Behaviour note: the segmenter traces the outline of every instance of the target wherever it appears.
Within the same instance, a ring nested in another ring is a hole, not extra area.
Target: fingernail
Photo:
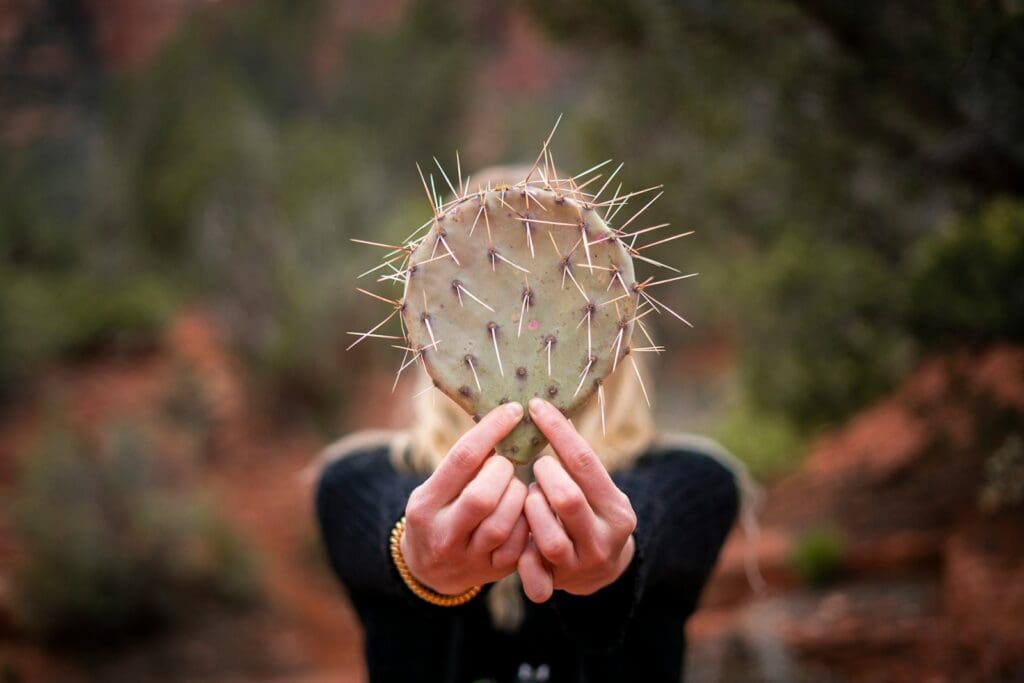
[[[523,416],[524,412],[523,406],[518,402],[510,402],[505,405],[505,409],[509,414],[512,417],[519,419]]]

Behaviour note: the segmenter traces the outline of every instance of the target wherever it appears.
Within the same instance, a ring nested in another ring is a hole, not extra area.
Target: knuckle
[[[637,516],[628,499],[623,494],[623,502],[617,506],[609,521],[615,530],[627,536],[635,531],[637,523]]]
[[[571,545],[566,537],[557,536],[547,538],[543,547],[546,554],[553,558],[564,558],[571,550]]]
[[[429,556],[435,565],[443,563],[448,554],[451,552],[453,546],[452,539],[449,535],[439,534],[433,534],[428,545],[428,550]]]
[[[616,513],[609,518],[608,524],[615,533],[620,536],[627,536],[635,531],[636,523],[635,517],[629,513],[624,512],[622,513]]]
[[[457,442],[449,452],[448,456],[457,467],[464,468],[468,468],[472,466],[474,462],[474,452],[468,445],[462,442]]]
[[[505,529],[498,523],[489,521],[482,524],[478,527],[477,534],[480,542],[489,549],[493,549],[502,543],[505,539],[507,535]]]
[[[591,553],[590,558],[592,563],[598,565],[602,565],[612,556],[613,544],[611,540],[605,536],[599,536],[593,540],[590,546]]]
[[[580,446],[571,450],[567,457],[574,465],[577,470],[581,472],[589,472],[594,468],[596,460],[590,448]]]
[[[416,488],[411,494],[407,503],[405,512],[407,523],[417,526],[425,526],[429,521],[430,514],[424,501],[424,496],[420,488]]]
[[[467,511],[472,514],[478,516],[487,514],[492,509],[491,498],[486,493],[478,488],[465,489],[462,495],[462,504]]]
[[[614,572],[617,568],[617,562],[618,558],[614,555],[608,554],[602,558],[598,568],[602,574],[609,574]]]
[[[559,489],[551,493],[550,501],[553,507],[559,512],[569,514],[577,514],[583,511],[586,504],[585,500],[581,492],[573,490]]]

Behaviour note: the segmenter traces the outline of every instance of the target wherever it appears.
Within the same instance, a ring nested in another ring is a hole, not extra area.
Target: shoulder
[[[320,453],[318,458],[321,465],[327,465],[340,459],[388,450],[397,433],[387,430],[362,430],[345,436],[336,440],[324,448]]]
[[[383,475],[394,470],[390,458],[391,444],[395,435],[394,432],[379,430],[367,430],[354,433],[337,440],[322,450],[315,464],[318,495],[355,485],[370,478]]]
[[[717,441],[701,435],[685,433],[666,433],[655,439],[637,462],[637,468],[653,467],[663,470],[666,474],[677,473],[692,482],[699,482],[704,488],[719,488],[732,491],[734,496],[741,488],[747,488],[749,476],[744,465]]]

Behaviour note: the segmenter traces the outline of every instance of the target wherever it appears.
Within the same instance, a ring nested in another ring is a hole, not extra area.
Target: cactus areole
[[[436,386],[477,419],[503,402],[518,401],[525,406],[531,397],[543,397],[570,416],[586,404],[629,347],[638,297],[632,261],[624,246],[594,208],[575,192],[525,185],[480,191],[445,208],[410,256],[401,313],[410,348],[416,349]],[[547,442],[527,415],[495,450],[518,464],[531,461]]]
[[[400,246],[362,240],[353,241],[389,249],[383,263],[364,274],[377,273],[378,280],[403,285],[401,300],[359,290],[394,307],[390,315],[367,332],[352,332],[358,337],[349,348],[368,337],[398,340],[391,345],[405,353],[394,385],[406,368],[420,363],[436,386],[477,420],[501,403],[542,397],[571,417],[597,395],[604,425],[603,380],[634,352],[663,350],[652,342],[641,318],[664,310],[688,325],[688,321],[648,292],[653,286],[688,278],[694,274],[636,281],[634,259],[679,273],[677,269],[641,255],[641,250],[691,233],[683,233],[638,247],[636,239],[668,224],[637,228],[634,224],[660,193],[615,229],[608,224],[631,198],[659,189],[652,188],[599,200],[619,169],[606,178],[598,191],[584,189],[602,178],[600,174],[583,179],[605,163],[571,178],[558,178],[548,146],[549,137],[535,163],[518,183],[470,187],[459,171],[457,185],[440,169],[452,197],[442,202],[433,179],[421,176],[434,216]],[[548,442],[528,413],[495,450],[519,465],[531,462]],[[399,315],[403,335],[383,334],[381,326]],[[650,346],[631,346],[635,326],[640,326]],[[637,380],[647,397],[635,360],[630,357]]]

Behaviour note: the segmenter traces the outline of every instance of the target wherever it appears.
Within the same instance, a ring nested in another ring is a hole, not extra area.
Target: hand
[[[514,477],[514,466],[503,456],[492,456],[494,446],[520,421],[524,410],[519,403],[509,403],[497,407],[458,440],[430,477],[412,492],[406,507],[406,528],[401,541],[401,550],[409,570],[418,581],[439,593],[455,596],[474,586],[498,580],[514,571],[528,540],[529,530],[522,512],[527,493],[526,485]]]
[[[589,445],[557,408],[536,397],[529,404],[530,413],[537,426],[548,438],[562,463],[550,456],[541,457],[534,463],[535,484],[531,484],[524,507],[525,516],[529,524],[531,539],[519,560],[518,569],[526,595],[535,602],[545,602],[556,588],[578,595],[588,595],[614,582],[628,567],[636,551],[632,534],[636,526],[636,516],[628,497],[617,488],[605,468]]]

